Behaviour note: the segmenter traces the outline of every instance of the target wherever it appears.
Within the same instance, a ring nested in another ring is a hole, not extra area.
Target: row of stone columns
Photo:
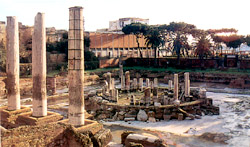
[[[68,67],[69,89],[69,123],[73,125],[84,125],[84,89],[83,91],[84,83],[84,50],[83,45],[84,37],[83,22],[83,18],[82,7],[70,7],[69,10],[69,16],[68,49]],[[32,74],[33,86],[32,90],[33,104],[33,109],[32,116],[38,117],[42,117],[47,115],[47,107],[46,84],[46,37],[45,18],[44,13],[38,13],[35,18],[34,31],[32,37]],[[7,68],[6,67],[7,78],[6,87],[8,91],[7,97],[8,99],[8,110],[15,110],[20,109],[20,99],[19,76],[19,41],[18,22],[16,17],[7,17],[7,62],[6,60]]]
[[[46,32],[44,18],[44,13],[38,13],[35,18],[34,31],[32,37],[32,74],[33,86],[32,90],[33,104],[33,110],[32,115],[36,117],[41,117],[47,115],[47,108],[46,85]],[[6,85],[8,92],[7,96],[8,100],[8,110],[16,110],[20,109],[20,98],[19,75],[19,41],[18,22],[16,16],[7,17],[7,62],[6,60],[7,66],[6,70],[7,74],[7,80]]]

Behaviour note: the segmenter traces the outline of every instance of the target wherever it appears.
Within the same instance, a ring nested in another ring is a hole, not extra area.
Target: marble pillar
[[[38,13],[35,18],[34,31],[33,30],[32,41],[32,74],[33,86],[32,90],[33,106],[33,111],[32,115],[36,117],[40,117],[48,115],[47,114],[47,105],[46,84],[46,34],[45,21],[45,17],[44,13]]]
[[[6,70],[7,78],[6,87],[8,94],[7,92],[8,106],[8,110],[15,110],[20,109],[20,97],[19,78],[19,39],[18,22],[17,18],[14,16],[11,16],[7,17],[7,26],[6,30],[7,34],[7,41],[6,60]]]

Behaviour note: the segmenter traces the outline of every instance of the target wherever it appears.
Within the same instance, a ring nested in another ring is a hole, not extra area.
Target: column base
[[[53,112],[49,112],[48,110],[47,115],[47,116],[40,117],[36,117],[32,116],[32,112],[22,113],[24,114],[19,115],[16,121],[17,125],[21,126],[24,125],[39,125],[46,124],[59,121],[60,120],[64,117],[58,113]]]
[[[31,109],[28,107],[21,106],[21,109],[15,110],[8,110],[8,107],[7,106],[4,106],[0,107],[1,123],[1,124],[4,128],[9,129],[14,128],[19,126],[16,123],[16,119],[17,121],[18,116],[24,113],[31,112]]]

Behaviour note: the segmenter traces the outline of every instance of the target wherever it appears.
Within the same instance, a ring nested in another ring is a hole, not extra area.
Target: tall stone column
[[[139,88],[142,92],[143,90],[143,78],[139,78]]]
[[[46,35],[45,20],[44,22],[45,17],[44,13],[38,13],[35,18],[34,31],[32,37],[32,71],[33,87],[32,91],[33,97],[33,113],[32,115],[37,117],[46,116],[47,114],[47,107],[46,86]]]
[[[187,72],[185,73],[184,74],[185,88],[185,95],[186,97],[190,96],[190,86],[189,73]]]
[[[72,7],[70,8],[69,9],[69,32],[68,38],[69,36],[68,42],[69,40],[68,47],[68,68],[69,90],[69,111],[68,115],[70,124],[78,126],[80,125],[84,125],[84,71],[84,34],[83,25],[84,27],[83,20],[83,8],[81,7]]]
[[[178,94],[179,90],[178,87],[179,89],[178,84],[178,74],[174,74],[174,99],[177,100],[178,98]]]
[[[126,71],[125,74],[125,87],[128,92],[130,89],[130,75],[129,71]]]
[[[6,55],[7,57],[6,62],[6,66],[7,80],[6,87],[8,92],[7,96],[8,102],[8,110],[15,110],[20,109],[20,97],[19,78],[19,40],[18,23],[17,18],[14,16],[9,16],[11,17],[7,17],[7,48]]]

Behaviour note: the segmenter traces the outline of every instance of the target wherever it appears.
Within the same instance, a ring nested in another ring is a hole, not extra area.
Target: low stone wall
[[[250,59],[246,59],[228,58],[213,58],[205,59],[201,60],[197,58],[182,58],[180,59],[180,63],[179,65],[175,64],[178,63],[177,58],[158,58],[157,61],[158,67],[166,68],[167,67],[176,67],[184,69],[187,68],[215,68],[222,67],[235,68],[237,67],[241,69],[250,69]],[[129,58],[125,61],[125,65],[128,66],[135,66],[150,67],[154,67],[155,62],[154,59],[155,58]]]
[[[199,82],[216,83],[227,84],[232,88],[250,88],[250,74],[230,74],[224,73],[226,74],[220,73],[210,73],[194,72],[190,72],[190,82]],[[139,70],[130,70],[131,78],[141,78],[139,77],[146,78],[150,78],[151,80],[154,78],[158,78],[160,83],[161,82],[162,82],[167,84],[169,80],[173,80],[174,78],[172,73],[165,71],[157,71]],[[182,82],[183,82],[184,78],[183,74],[179,74],[179,81]],[[118,72],[116,73],[112,73],[112,76],[117,76],[118,78]]]

